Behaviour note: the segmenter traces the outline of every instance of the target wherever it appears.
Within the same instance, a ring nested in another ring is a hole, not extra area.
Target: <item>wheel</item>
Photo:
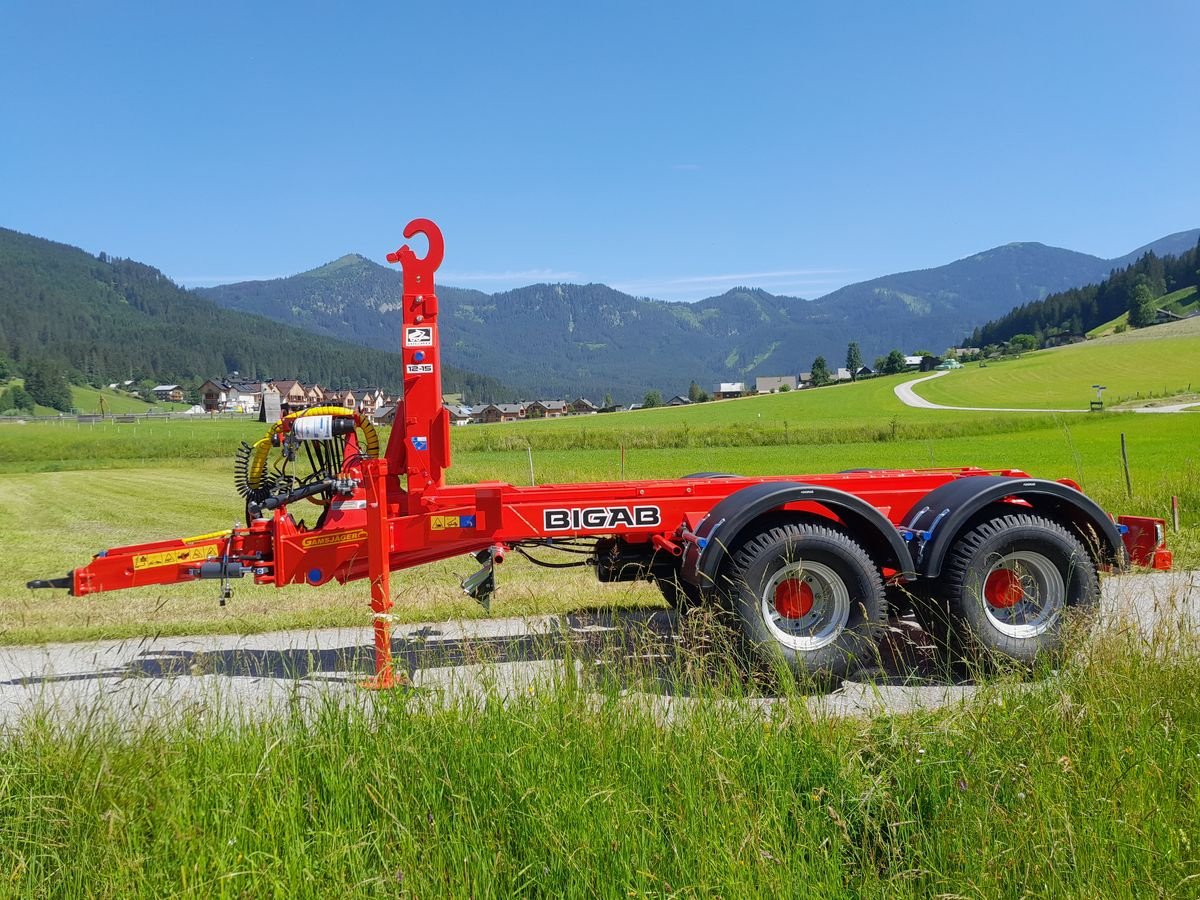
[[[859,667],[873,665],[877,658],[877,643],[886,623],[886,606],[881,575],[864,549],[847,535],[821,525],[802,523],[772,527],[751,538],[734,554],[724,587],[747,644],[765,661],[780,654],[796,674],[823,677],[843,677]]]
[[[957,539],[947,557],[934,597],[936,639],[961,657],[995,654],[1028,666],[1043,657],[1056,658],[1064,650],[1064,625],[1070,609],[1084,615],[1092,613],[1099,603],[1099,582],[1096,564],[1078,538],[1055,522],[1031,514],[1006,515],[981,523]]]

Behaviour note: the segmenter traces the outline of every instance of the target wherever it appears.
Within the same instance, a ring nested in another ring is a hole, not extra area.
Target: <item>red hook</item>
[[[424,234],[428,242],[428,251],[424,258],[419,259],[411,248],[406,244],[396,251],[387,255],[388,262],[401,264],[404,270],[406,283],[410,276],[429,276],[429,283],[432,283],[432,276],[444,259],[444,243],[442,233],[436,224],[429,219],[417,218],[408,223],[403,233],[405,238],[411,238],[419,233]]]

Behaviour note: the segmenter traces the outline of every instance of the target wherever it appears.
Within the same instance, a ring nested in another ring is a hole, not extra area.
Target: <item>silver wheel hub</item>
[[[791,649],[802,652],[817,650],[835,642],[847,626],[851,604],[848,589],[844,581],[831,567],[819,562],[794,561],[787,564],[774,573],[760,593],[760,607],[764,622],[772,635],[779,643]]]
[[[1007,553],[992,562],[983,578],[981,596],[984,611],[991,625],[1004,635],[1018,639],[1038,637],[1054,626],[1066,605],[1066,585],[1062,574],[1052,561],[1041,553],[1021,550]]]

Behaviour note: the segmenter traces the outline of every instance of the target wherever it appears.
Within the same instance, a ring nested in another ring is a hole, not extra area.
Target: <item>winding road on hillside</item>
[[[941,371],[905,382],[895,386],[894,393],[905,405],[915,408],[966,411],[1007,412],[1076,413],[1090,412],[1083,408],[1012,408],[951,406],[934,403],[918,395],[913,389],[918,384],[950,374],[950,371]],[[1172,404],[1155,407],[1142,407],[1125,410],[1115,410],[1139,413],[1174,413],[1186,411],[1193,407],[1200,407],[1200,402]]]

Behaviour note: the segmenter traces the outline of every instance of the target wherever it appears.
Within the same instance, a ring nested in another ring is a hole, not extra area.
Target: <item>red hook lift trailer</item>
[[[370,422],[347,408],[326,407],[285,415],[259,443],[241,445],[234,478],[246,501],[247,524],[229,531],[110,549],[60,579],[29,582],[29,587],[66,588],[73,595],[210,578],[223,581],[248,576],[264,586],[368,579],[374,620],[376,688],[395,685],[391,650],[391,572],[467,553],[483,565],[462,587],[485,605],[494,587],[494,568],[510,550],[534,559],[539,548],[575,552],[602,582],[652,579],[674,603],[721,603],[734,613],[747,645],[766,659],[782,657],[797,673],[839,676],[872,659],[891,606],[912,605],[925,622],[941,625],[946,644],[1000,655],[1022,663],[1063,650],[1071,608],[1085,612],[1099,601],[1098,573],[1129,565],[1170,569],[1163,519],[1109,515],[1068,480],[1041,480],[1015,469],[858,470],[829,474],[741,477],[708,472],[674,479],[524,486],[495,482],[448,486],[443,477],[451,462],[450,420],[442,399],[438,300],[433,277],[443,258],[443,237],[434,222],[416,218],[403,230],[406,239],[423,233],[429,249],[422,259],[406,244],[386,258],[403,266],[402,396],[384,452]],[[321,513],[313,528],[298,522],[288,508],[303,501],[316,503]]]

